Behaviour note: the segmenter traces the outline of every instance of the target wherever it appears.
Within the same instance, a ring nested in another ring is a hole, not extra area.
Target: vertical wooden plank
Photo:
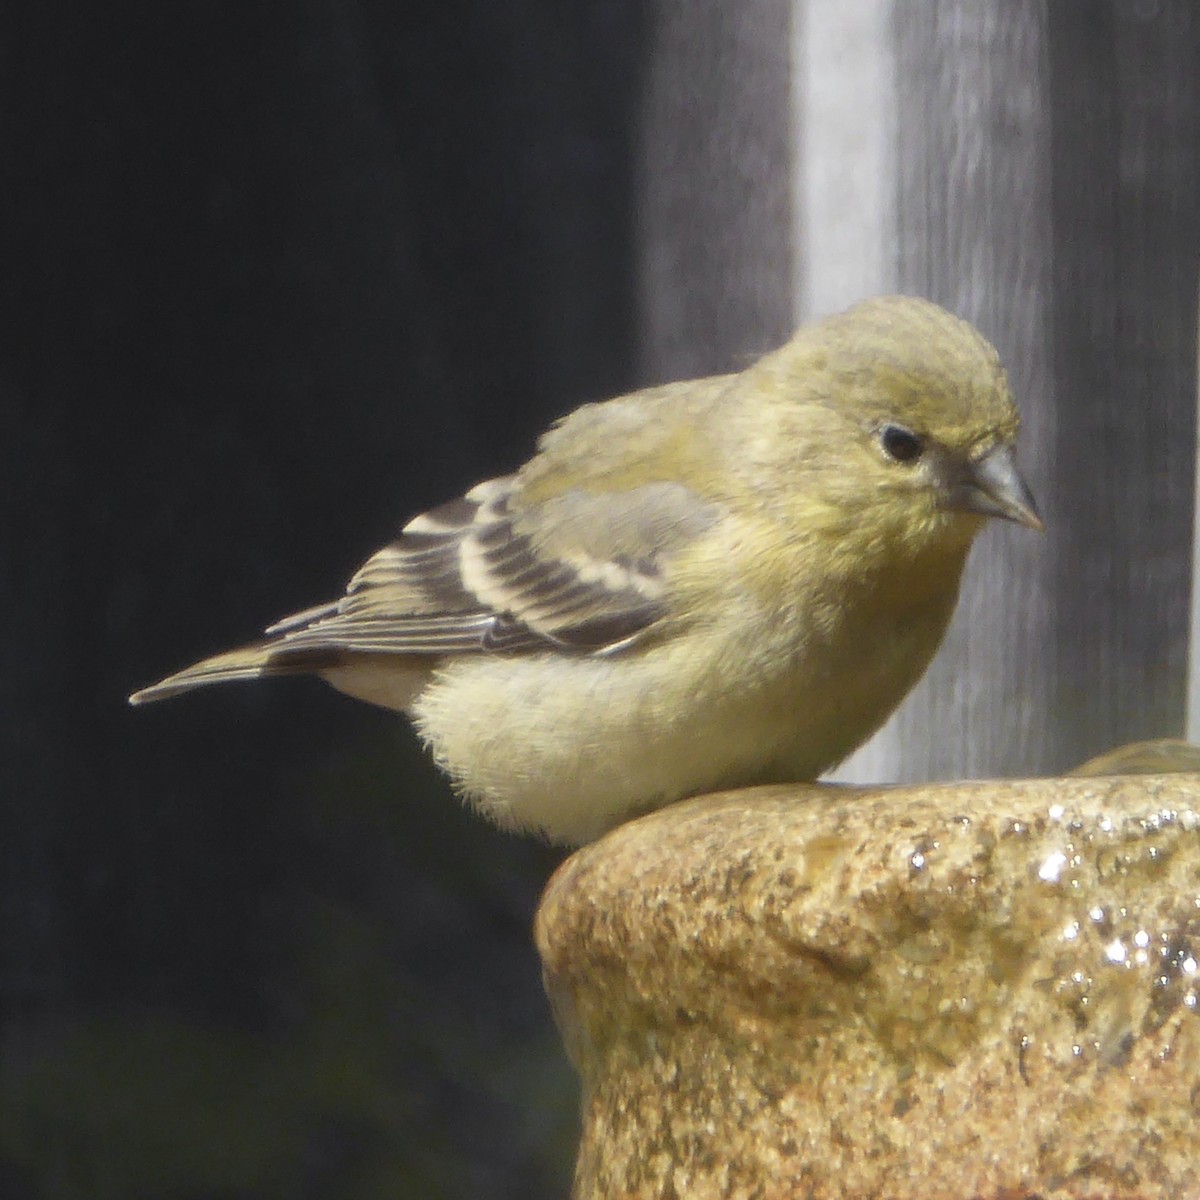
[[[1055,723],[1063,759],[1084,758],[1118,741],[1182,733],[1185,713],[1196,430],[1195,384],[1198,258],[1200,245],[1200,10],[1186,0],[1131,4],[1114,2],[1049,7],[1055,178],[1053,188],[1055,388],[1060,417],[1050,494],[1053,511],[1068,514],[1052,535],[1055,567]]]
[[[795,217],[796,273],[794,287],[799,322],[842,309],[864,297],[895,290],[895,81],[891,18],[892,0],[798,0],[793,31],[795,154]]]
[[[851,6],[838,0],[798,0],[794,28],[796,154],[796,305],[800,321],[842,309],[866,296],[896,291],[896,232],[898,191],[895,185],[897,89],[892,0],[863,0]],[[902,757],[901,727],[890,724],[830,776],[848,782],[888,778]]]
[[[1048,311],[1051,271],[1048,78],[1044,5],[1036,0],[1013,0],[1001,6],[986,0],[896,0],[892,16],[897,104],[895,143],[895,275],[898,291],[930,297],[973,322],[999,347],[1025,419],[1020,454],[1024,471],[1041,497],[1052,469],[1053,399]],[[1050,619],[1053,568],[1046,542],[1023,530],[1000,525],[985,531],[972,555],[957,616],[928,675],[884,730],[842,768],[839,778],[902,780],[1037,771],[1057,760],[1048,739],[1050,686],[1045,656]]]
[[[1193,540],[1191,582],[1191,606],[1187,718],[1185,734],[1192,743],[1200,743],[1200,586],[1196,583],[1200,575],[1200,495],[1200,468],[1196,468],[1193,511]],[[1200,327],[1197,331],[1197,379],[1196,400],[1200,412]],[[1196,458],[1200,460],[1200,418],[1198,418],[1195,445]]]
[[[657,6],[646,88],[641,204],[643,375],[654,378],[724,369],[787,333],[788,289],[803,316],[840,307],[860,294],[892,288],[933,298],[977,324],[999,347],[1025,415],[1021,459],[1051,527],[1045,539],[1003,525],[986,531],[972,558],[958,615],[927,678],[878,737],[845,766],[842,777],[904,779],[1059,770],[1120,741],[1180,732],[1186,703],[1194,464],[1200,105],[1200,14],[1185,0],[1048,5],[1042,0],[875,0],[854,5],[798,0],[792,26],[792,130],[786,120],[785,5],[771,0],[734,7],[665,0]],[[778,167],[793,162],[791,236],[796,256],[784,271],[789,203]]]
[[[776,345],[789,335],[793,321],[791,244],[790,0],[749,0],[735,5],[716,0],[660,0],[651,7],[646,53],[638,181],[636,191],[639,258],[639,328],[642,341],[642,375],[648,382],[735,369],[744,359]]]
[[[929,295],[976,322],[999,345],[1027,418],[1022,460],[1045,508],[1050,533],[1040,543],[1013,530],[990,530],[974,554],[958,617],[929,676],[880,737],[847,766],[851,777],[911,777],[1060,770],[1120,742],[1179,733],[1184,722],[1196,436],[1195,363],[1200,127],[1200,14],[1184,0],[1076,5],[896,0],[895,16],[898,92],[898,277],[901,290]]]

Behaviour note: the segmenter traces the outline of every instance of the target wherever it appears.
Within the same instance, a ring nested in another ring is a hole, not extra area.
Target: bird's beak
[[[1044,531],[1044,525],[1031,492],[1017,469],[1012,446],[1002,444],[966,466],[949,483],[946,494],[946,505],[951,509],[1006,519],[1039,531]]]

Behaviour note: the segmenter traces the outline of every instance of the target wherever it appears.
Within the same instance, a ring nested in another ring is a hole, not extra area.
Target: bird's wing
[[[414,518],[397,539],[370,558],[354,576],[341,600],[291,616],[266,630],[275,650],[286,658],[330,651],[415,654],[527,651],[555,647],[586,653],[612,653],[646,636],[666,614],[663,562],[715,520],[715,509],[677,483],[655,483],[619,492],[569,491],[534,505],[523,504],[518,475],[483,482],[460,499]]]

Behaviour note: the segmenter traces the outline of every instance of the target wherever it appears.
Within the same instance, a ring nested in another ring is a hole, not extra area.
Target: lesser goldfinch
[[[527,464],[413,520],[354,575],[341,599],[287,617],[254,644],[203,661],[131,696],[139,704],[215,682],[313,672],[349,695],[407,713],[461,794],[500,825],[580,844],[632,815],[704,791],[769,782],[810,780],[835,765],[874,732],[923,673],[952,616],[969,547],[988,516],[1041,529],[1041,518],[1013,459],[1019,417],[996,351],[972,326],[926,300],[881,296],[811,325],[739,373],[669,384],[579,408],[550,429]]]

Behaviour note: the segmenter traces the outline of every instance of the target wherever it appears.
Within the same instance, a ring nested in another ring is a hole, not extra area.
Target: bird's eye
[[[913,462],[920,457],[924,449],[923,439],[908,429],[897,425],[884,425],[880,431],[880,440],[885,453],[896,462]]]

